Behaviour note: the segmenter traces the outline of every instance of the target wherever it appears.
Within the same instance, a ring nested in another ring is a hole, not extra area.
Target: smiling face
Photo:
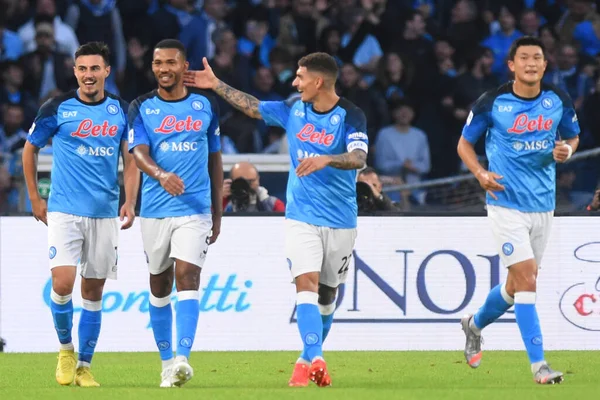
[[[518,46],[514,59],[507,62],[510,69],[515,74],[515,79],[528,85],[534,85],[540,82],[543,76],[547,63],[541,47],[533,45]]]
[[[178,49],[166,48],[157,48],[154,52],[152,64],[152,69],[159,86],[166,91],[170,91],[182,82],[182,75],[187,69],[189,64],[184,58],[182,54]]]
[[[100,93],[104,91],[105,80],[110,75],[110,66],[107,66],[102,56],[98,55],[85,55],[77,57],[75,61],[74,72],[78,82],[80,93],[89,99],[94,98]]]
[[[309,71],[306,67],[302,67],[302,66],[297,69],[296,76],[292,84],[297,90],[301,95],[301,100],[304,102],[312,102],[316,96],[320,87],[322,86],[322,82],[323,78],[318,76],[316,73]]]

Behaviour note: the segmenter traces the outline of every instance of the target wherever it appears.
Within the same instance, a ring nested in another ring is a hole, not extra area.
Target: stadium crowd
[[[453,176],[463,171],[455,149],[471,105],[482,93],[510,79],[506,59],[511,41],[523,35],[540,36],[546,47],[548,64],[544,80],[568,92],[575,103],[582,131],[580,151],[600,146],[600,0],[131,0],[0,0],[0,166],[0,212],[15,211],[18,197],[13,185],[18,174],[18,155],[38,108],[48,98],[77,87],[72,71],[74,53],[80,43],[99,40],[110,45],[112,56],[108,90],[129,101],[156,87],[150,67],[153,46],[164,38],[179,38],[186,46],[191,69],[200,69],[203,56],[208,58],[217,76],[234,87],[250,93],[260,100],[280,100],[296,95],[293,86],[297,59],[308,52],[323,51],[335,56],[340,68],[338,93],[359,106],[367,116],[370,151],[368,162],[387,183],[416,183],[422,180]],[[287,153],[286,132],[249,118],[221,101],[221,139],[224,154],[247,153]],[[600,174],[599,156],[583,162],[565,165],[559,172],[557,200],[578,203],[570,193],[594,193]],[[425,191],[414,191],[411,202],[421,205],[427,201]],[[483,155],[483,142],[477,151]],[[588,205],[591,198],[580,201]]]

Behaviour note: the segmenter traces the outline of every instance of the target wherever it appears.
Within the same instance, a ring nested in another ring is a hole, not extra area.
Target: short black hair
[[[98,55],[102,57],[104,61],[106,66],[110,66],[110,51],[108,45],[102,42],[89,42],[82,45],[76,50],[75,55],[75,59],[81,56],[94,55]]]
[[[329,76],[335,81],[337,78],[339,70],[336,62],[334,58],[330,55],[326,53],[322,52],[315,52],[307,55],[301,58],[298,62],[298,67],[305,67],[308,71],[318,72]]]
[[[535,37],[529,36],[523,36],[523,37],[516,39],[512,44],[509,51],[509,60],[514,60],[516,54],[519,47],[526,46],[535,46],[540,47],[545,58],[546,51],[544,45],[540,39]]]
[[[359,175],[365,175],[376,174],[377,176],[377,172],[374,167],[369,166],[367,166],[359,172]]]
[[[159,49],[174,49],[179,50],[182,55],[184,60],[188,59],[187,58],[186,48],[182,42],[176,39],[165,39],[156,44],[154,50]]]

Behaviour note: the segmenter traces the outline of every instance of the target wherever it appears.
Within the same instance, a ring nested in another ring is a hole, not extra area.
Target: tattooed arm
[[[262,119],[258,109],[260,101],[253,96],[233,88],[222,81],[219,80],[213,91],[225,100],[231,105],[251,118]]]
[[[312,173],[320,170],[328,166],[339,169],[344,170],[362,169],[366,165],[367,154],[365,151],[358,149],[353,150],[353,151],[337,155],[332,155],[313,157],[309,157],[299,160],[299,164],[296,169],[297,176],[301,177],[306,176]]]
[[[345,170],[357,169],[361,169],[365,166],[367,158],[367,154],[362,150],[356,149],[356,150],[338,155],[330,156],[330,161],[328,165],[335,168]]]

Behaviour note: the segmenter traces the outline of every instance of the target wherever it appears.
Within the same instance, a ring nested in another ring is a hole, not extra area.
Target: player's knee
[[[201,268],[195,265],[188,263],[184,263],[177,261],[176,268],[176,285],[178,291],[193,290],[198,290],[200,285],[200,280]]]
[[[102,299],[103,290],[105,282],[105,279],[89,279],[83,278],[82,285],[82,298],[86,300],[93,301],[101,301]]]
[[[319,296],[318,303],[324,305],[328,305],[334,303],[336,297],[337,289],[338,288],[333,288],[329,286],[321,284],[319,284],[318,292]]]
[[[76,276],[76,268],[68,266],[54,267],[51,272],[52,274],[52,287],[54,292],[60,296],[64,296],[72,294]]]
[[[158,298],[163,298],[167,296],[172,292],[173,284],[173,271],[172,267],[165,271],[157,275],[150,275],[150,288],[152,295]]]
[[[537,268],[534,262],[527,262],[516,264],[510,267],[506,286],[508,294],[512,296],[517,292],[536,292],[537,282]]]
[[[300,275],[295,278],[296,288],[296,292],[318,292],[319,288],[319,272],[310,272],[312,273],[307,273]]]

